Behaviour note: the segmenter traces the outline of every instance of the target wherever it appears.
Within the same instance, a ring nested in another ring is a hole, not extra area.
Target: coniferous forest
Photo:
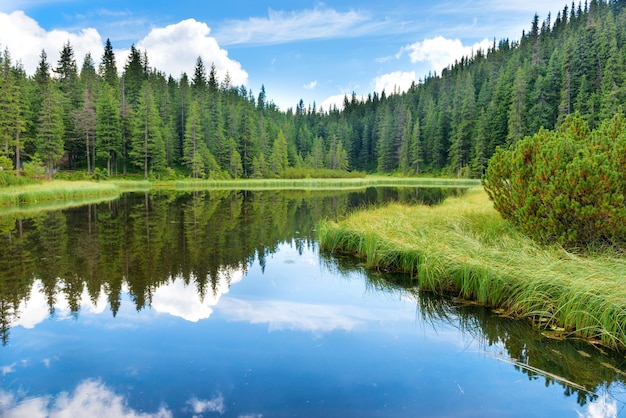
[[[480,178],[497,146],[507,147],[542,128],[555,129],[572,113],[579,112],[592,128],[612,117],[626,100],[626,0],[595,0],[569,4],[555,15],[529,17],[529,30],[522,33],[519,40],[503,39],[448,66],[441,74],[429,74],[405,92],[372,93],[362,100],[355,95],[345,97],[343,109],[320,109],[301,100],[294,109],[279,110],[263,89],[256,95],[244,86],[233,86],[227,74],[219,80],[214,65],[197,60],[193,74],[167,75],[150,66],[149,53],[132,47],[127,57],[116,57],[108,39],[101,56],[75,57],[72,45],[68,41],[54,61],[42,50],[37,71],[30,77],[5,48],[0,58],[0,168],[43,167],[50,178],[57,170],[99,176],[141,175],[146,178],[177,175],[201,178],[283,177],[292,169],[312,170],[323,169],[415,175],[423,173]]]

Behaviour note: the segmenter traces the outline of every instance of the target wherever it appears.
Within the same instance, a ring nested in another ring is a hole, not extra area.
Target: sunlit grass
[[[459,179],[413,178],[399,178],[379,176],[368,176],[367,177],[332,179],[248,179],[226,180],[198,180],[190,179],[180,180],[154,181],[130,179],[118,179],[103,181],[71,181],[57,180],[25,185],[5,187],[0,188],[0,205],[19,205],[28,202],[36,202],[56,200],[64,200],[92,196],[114,195],[124,192],[159,190],[192,191],[209,190],[353,190],[376,186],[399,187],[437,187],[465,188],[479,185],[479,180]]]
[[[546,247],[538,245],[520,234],[501,218],[482,189],[474,187],[464,197],[447,199],[442,205],[433,207],[392,204],[385,207],[355,213],[339,223],[327,222],[318,225],[319,244],[324,250],[352,252],[364,258],[369,268],[407,271],[416,276],[421,290],[440,292],[452,292],[463,298],[474,300],[487,306],[502,308],[506,315],[530,318],[547,329],[595,341],[614,348],[626,348],[626,259],[619,254],[607,252],[584,256],[568,252],[557,246]]]
[[[37,202],[30,202],[17,205],[0,205],[0,220],[4,221],[5,219],[12,218],[16,219],[33,217],[43,212],[63,210],[80,206],[96,204],[117,199],[118,195],[108,195],[92,197],[88,196],[84,197],[65,200],[49,200]]]
[[[157,188],[173,188],[177,190],[194,189],[253,189],[257,190],[300,189],[356,189],[375,186],[402,187],[472,187],[480,183],[476,180],[421,178],[400,178],[370,176],[363,178],[319,179],[249,179],[227,180],[195,180],[191,179],[165,182],[154,182],[153,186]]]
[[[38,202],[60,200],[69,200],[87,197],[94,197],[116,195],[120,193],[120,189],[115,183],[101,182],[77,181],[49,181],[36,184],[10,187],[0,189],[0,205],[19,205],[28,202],[34,203]]]

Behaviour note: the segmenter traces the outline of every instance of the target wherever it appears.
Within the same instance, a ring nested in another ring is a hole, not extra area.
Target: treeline
[[[95,176],[140,173],[146,178],[182,174],[199,178],[280,177],[294,169],[327,169],[409,174],[430,173],[464,177],[481,176],[497,146],[506,147],[542,128],[557,128],[570,113],[579,112],[592,127],[613,115],[626,98],[626,0],[592,1],[570,5],[542,22],[536,14],[519,41],[501,40],[486,51],[480,50],[413,85],[407,93],[373,93],[364,100],[346,96],[343,109],[318,109],[300,101],[294,110],[281,111],[267,97],[263,87],[257,97],[244,86],[233,86],[227,73],[221,81],[213,64],[207,68],[199,57],[191,76],[183,73],[178,79],[150,67],[148,54],[132,47],[120,72],[111,43],[107,41],[98,66],[90,54],[86,55],[79,70],[71,44],[64,44],[55,67],[50,64],[44,50],[34,76],[27,76],[19,63],[14,63],[7,49],[0,58],[0,168],[43,168],[50,178],[57,167],[85,172]]]
[[[345,108],[339,117],[347,121],[351,136],[347,146],[350,166],[367,171],[414,173],[427,172],[461,176],[481,176],[496,147],[507,147],[528,135],[534,134],[542,127],[550,129],[560,126],[569,114],[579,112],[593,129],[601,121],[611,118],[626,99],[626,0],[601,1],[593,0],[567,6],[554,17],[550,15],[542,22],[535,14],[529,31],[523,33],[519,41],[502,40],[485,51],[477,50],[473,56],[464,58],[443,70],[441,75],[431,75],[404,94],[387,97],[372,95],[363,104],[355,96],[345,101]]]

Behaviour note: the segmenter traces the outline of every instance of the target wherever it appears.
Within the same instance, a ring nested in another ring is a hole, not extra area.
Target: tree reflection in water
[[[123,292],[128,292],[137,310],[152,306],[158,292],[181,284],[194,290],[201,302],[213,298],[216,302],[256,259],[264,269],[266,257],[276,252],[281,244],[290,243],[301,253],[306,248],[315,248],[314,226],[322,218],[337,219],[355,209],[392,200],[435,204],[454,191],[437,189],[372,189],[362,191],[324,192],[300,191],[209,191],[188,193],[162,192],[125,195],[118,200],[58,211],[42,212],[31,215],[2,215],[0,222],[0,332],[4,346],[8,343],[10,328],[20,323],[20,307],[39,294],[45,300],[46,312],[41,313],[42,318],[53,313],[62,301],[71,315],[77,316],[82,309],[104,309],[101,302],[105,300],[114,317],[119,311]],[[580,341],[558,341],[547,339],[529,323],[502,318],[483,308],[447,297],[418,292],[415,281],[408,276],[366,272],[371,292],[389,292],[415,301],[417,317],[424,326],[441,327],[443,323],[457,328],[468,338],[479,342],[484,354],[508,362],[530,379],[544,379],[546,386],[559,384],[567,396],[575,395],[579,405],[611,403],[612,391],[624,389],[624,357]],[[357,260],[322,253],[322,262],[342,272],[360,268]],[[181,318],[191,314],[180,312]]]

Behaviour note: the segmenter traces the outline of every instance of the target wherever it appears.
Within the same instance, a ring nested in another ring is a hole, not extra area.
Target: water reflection
[[[449,194],[460,192],[452,189],[371,188],[360,192],[316,192],[296,191],[280,192],[212,191],[189,193],[165,193],[129,194],[118,200],[60,211],[44,212],[28,217],[12,214],[4,215],[0,220],[0,297],[0,336],[4,346],[8,343],[10,326],[27,322],[23,317],[24,303],[43,294],[49,314],[54,314],[61,300],[74,316],[85,306],[84,291],[92,302],[100,300],[104,294],[114,317],[120,308],[122,289],[127,288],[138,311],[150,305],[156,309],[180,309],[169,306],[176,301],[165,299],[172,293],[162,288],[169,286],[175,291],[182,289],[178,281],[197,290],[203,305],[184,309],[204,309],[203,313],[178,311],[182,315],[210,315],[211,298],[216,302],[235,277],[240,279],[250,262],[257,258],[263,267],[265,257],[274,252],[279,244],[296,237],[295,244],[301,249],[311,244],[310,239],[315,223],[323,218],[336,218],[356,208],[391,200],[436,204]],[[44,312],[30,313],[42,320]],[[35,284],[40,291],[33,294]]]
[[[13,418],[78,417],[145,418],[169,418],[173,417],[172,411],[164,407],[153,413],[143,413],[128,407],[126,399],[113,391],[100,381],[90,379],[82,382],[69,393],[64,392],[55,397],[39,397],[31,398],[15,393],[0,391],[0,415],[6,418]],[[219,399],[208,401],[189,400],[190,405],[194,410],[198,409],[204,412],[216,412],[223,411],[223,400],[220,408]],[[195,405],[206,405],[210,408],[196,408]]]
[[[589,404],[589,416],[613,416],[617,404],[615,399],[623,398],[626,393],[626,360],[622,354],[596,347],[582,341],[548,339],[528,322],[499,317],[486,308],[478,306],[470,302],[425,292],[419,292],[411,276],[400,274],[380,274],[365,271],[370,285],[375,290],[411,295],[417,303],[421,321],[436,330],[446,326],[454,327],[469,339],[477,342],[486,355],[512,365],[530,380],[542,379],[546,386],[561,385],[565,396],[576,396],[578,404],[582,406]],[[326,264],[345,274],[354,269],[358,261],[349,256],[338,257],[327,253],[322,255]]]
[[[493,316],[488,310],[461,301],[418,292],[411,277],[364,271],[354,259],[318,253],[313,235],[314,224],[321,218],[338,218],[358,207],[391,199],[411,201],[427,196],[428,202],[435,203],[443,196],[433,191],[368,190],[363,192],[218,192],[128,195],[117,201],[1,222],[4,236],[0,246],[0,321],[5,353],[12,355],[1,368],[0,416],[75,416],[73,408],[82,405],[89,414],[107,416],[102,408],[106,404],[116,416],[187,416],[207,414],[261,414],[259,394],[271,386],[276,397],[317,395],[318,408],[332,399],[340,406],[353,397],[361,399],[363,415],[412,415],[406,405],[431,401],[428,394],[437,387],[441,397],[454,395],[461,409],[483,384],[485,393],[497,393],[500,376],[483,381],[452,379],[442,384],[445,366],[460,375],[483,376],[465,364],[486,358],[484,369],[512,370],[525,381],[540,383],[578,404],[578,416],[617,416],[624,404],[624,357],[581,342],[548,340],[526,323]],[[44,386],[38,394],[11,387],[12,375]],[[11,351],[9,329],[44,329],[40,335],[16,333],[16,351]],[[60,325],[54,339],[45,320],[51,317],[76,326]],[[458,410],[428,404],[430,415],[447,415]],[[176,391],[177,401],[151,394]],[[457,356],[446,365],[443,346]],[[294,387],[294,383],[308,379],[313,386]],[[385,400],[397,409],[377,409]],[[308,415],[302,405],[293,414]],[[144,392],[158,401],[146,402]],[[246,396],[258,402],[241,403]],[[277,399],[273,408],[285,408]],[[113,334],[112,328],[129,328]],[[128,359],[114,354],[123,350]]]

